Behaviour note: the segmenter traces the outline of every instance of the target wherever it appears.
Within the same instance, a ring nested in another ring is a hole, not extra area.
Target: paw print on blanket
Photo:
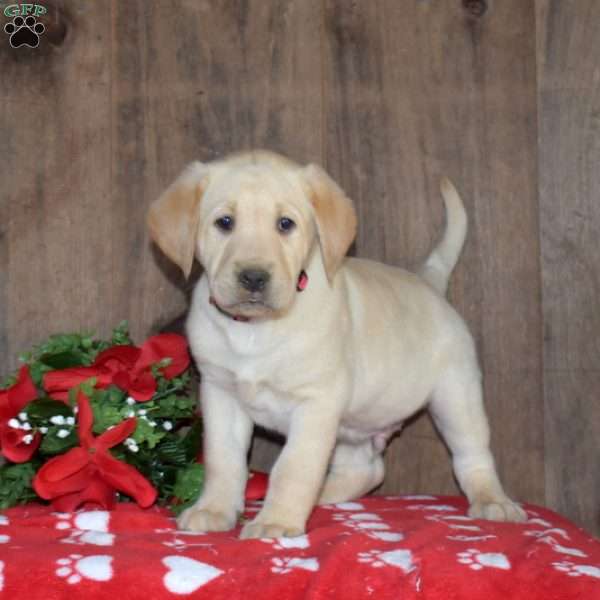
[[[206,543],[207,542],[197,543],[193,540],[202,539],[206,539],[206,533],[202,532],[195,532],[181,531],[170,529],[165,529],[163,530],[155,530],[156,533],[168,533],[173,535],[172,539],[168,541],[161,541],[162,544],[179,552],[195,547],[207,547],[214,546],[214,542]],[[187,537],[191,540],[182,539],[182,537]]]
[[[590,565],[580,565],[569,561],[553,562],[552,565],[556,570],[561,571],[572,577],[579,577],[584,575],[598,579],[600,579],[600,568]]]
[[[112,557],[107,555],[100,555],[84,556],[77,554],[72,554],[67,557],[58,559],[55,563],[59,566],[56,570],[56,576],[66,579],[67,583],[72,584],[78,584],[84,579],[100,582],[105,582],[111,579],[113,575],[112,564]]]
[[[459,563],[467,565],[473,570],[480,570],[487,567],[505,570],[509,570],[511,567],[509,560],[503,553],[485,553],[475,549],[469,549],[466,551],[457,553],[457,559]]]
[[[302,535],[294,537],[266,538],[261,538],[261,541],[265,543],[272,544],[274,549],[280,550],[296,548],[297,549],[305,549],[310,547],[309,539],[307,535]]]
[[[4,534],[0,534],[0,544],[8,543],[11,539],[9,535]],[[9,525],[9,521],[7,517],[3,515],[0,515],[0,526],[5,526]]]
[[[366,564],[376,568],[383,567],[387,565],[401,569],[406,575],[416,568],[411,551],[406,549],[395,549],[397,550],[387,551],[374,550],[358,553],[357,558],[358,562]]]
[[[351,514],[345,513],[335,513],[332,517],[334,521],[337,521],[357,532],[366,533],[370,538],[391,542],[401,541],[405,537],[402,533],[390,531],[390,526],[383,522],[380,516],[373,513],[355,513]]]
[[[55,527],[60,530],[70,530],[69,537],[62,539],[61,543],[82,544],[90,544],[100,546],[112,546],[114,543],[114,535],[108,532],[110,513],[107,511],[93,510],[95,511],[85,511],[78,513],[56,513],[57,521]]]
[[[447,539],[455,541],[470,542],[478,542],[485,541],[498,537],[492,534],[486,534],[479,525],[475,524],[473,518],[461,515],[434,514],[425,516],[426,520],[442,523],[452,531],[453,535],[446,535]],[[459,531],[462,533],[453,533]]]
[[[293,570],[300,569],[315,572],[319,570],[318,558],[283,557],[276,557],[271,559],[272,565],[271,570],[273,573],[284,574],[291,572]]]

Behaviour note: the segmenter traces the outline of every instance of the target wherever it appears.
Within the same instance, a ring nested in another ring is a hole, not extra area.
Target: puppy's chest
[[[287,434],[292,412],[301,400],[288,390],[284,390],[275,377],[271,378],[252,369],[239,368],[235,371],[212,365],[204,365],[201,369],[204,375],[208,375],[213,380],[230,391],[244,410],[256,424],[283,434]]]
[[[254,422],[262,426],[284,434],[288,432],[291,415],[298,402],[291,396],[275,389],[265,382],[256,382],[244,380],[238,380],[236,384],[237,398]]]

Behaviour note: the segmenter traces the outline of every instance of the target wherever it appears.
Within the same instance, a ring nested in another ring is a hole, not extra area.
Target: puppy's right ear
[[[193,264],[196,241],[200,223],[200,203],[208,182],[209,166],[199,162],[194,162],[187,166],[180,175],[150,207],[147,218],[147,222],[152,238],[166,255],[182,269],[186,279],[189,275]]]

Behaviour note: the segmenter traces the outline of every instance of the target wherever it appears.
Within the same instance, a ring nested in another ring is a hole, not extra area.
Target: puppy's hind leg
[[[384,479],[384,464],[382,456],[375,448],[371,440],[358,444],[338,443],[335,448],[328,472],[317,504],[324,504],[341,502],[360,497],[377,487]]]
[[[435,390],[429,409],[436,424],[451,451],[454,471],[459,484],[470,503],[469,515],[473,517],[501,521],[514,521],[518,522],[526,520],[526,513],[505,494],[497,474],[494,460],[489,447],[490,432],[483,404],[480,375],[476,367],[464,366],[451,368]]]

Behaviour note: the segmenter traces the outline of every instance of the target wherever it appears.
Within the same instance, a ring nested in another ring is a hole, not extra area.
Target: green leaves
[[[196,502],[202,490],[204,477],[204,469],[203,465],[195,463],[189,465],[178,472],[173,491],[173,495],[180,501],[172,506],[172,511],[177,515]]]
[[[32,480],[39,465],[33,462],[23,463],[24,464],[5,465],[0,468],[0,509],[5,509],[15,505],[29,502],[37,498],[37,497],[31,486]]]

